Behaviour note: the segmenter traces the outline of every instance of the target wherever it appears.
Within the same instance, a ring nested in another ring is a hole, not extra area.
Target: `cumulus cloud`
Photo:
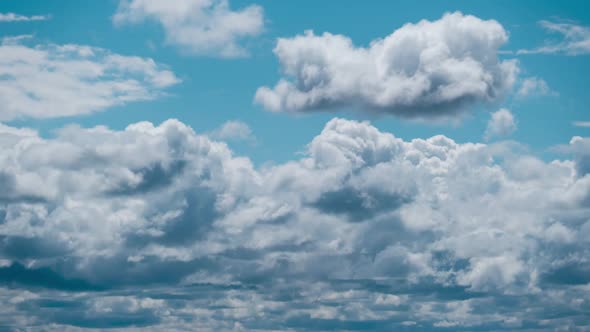
[[[520,86],[517,92],[517,96],[521,97],[534,96],[538,96],[557,95],[557,93],[551,90],[547,82],[540,78],[536,77],[528,77],[523,80],[520,84]]]
[[[22,118],[51,118],[87,114],[103,110],[109,107],[135,101],[152,99],[161,95],[164,89],[180,82],[174,73],[148,58],[120,55],[103,49],[81,45],[33,44],[29,35],[15,38],[5,38],[0,45],[0,107],[0,121],[6,121]]]
[[[75,126],[61,128],[52,139],[41,138],[34,130],[0,126],[0,180],[3,190],[0,201],[0,319],[8,328],[47,326],[53,329],[125,327],[159,330],[286,330],[423,329],[515,329],[544,330],[583,328],[588,304],[590,182],[587,138],[575,137],[567,146],[575,156],[570,160],[544,161],[504,144],[458,143],[444,136],[404,141],[367,123],[333,118],[307,146],[306,155],[290,162],[257,168],[247,158],[235,156],[226,145],[199,134],[175,119],[156,125],[142,121],[117,132],[106,127],[82,128]]]
[[[509,135],[513,133],[517,128],[516,120],[513,115],[509,110],[505,109],[501,109],[491,114],[491,118],[488,122],[484,137],[486,139],[490,139],[494,137],[504,137]]]
[[[564,54],[573,56],[586,54],[590,53],[590,28],[588,27],[568,22],[554,22],[543,20],[538,23],[548,32],[561,35],[562,39],[559,41],[549,41],[543,46],[532,49],[522,49],[517,52],[519,54],[536,54],[540,53],[549,54]]]
[[[512,60],[501,60],[497,58],[498,49],[508,41],[508,34],[499,22],[492,20],[482,20],[476,17],[455,12],[434,21],[423,20],[414,24],[406,24],[386,37],[372,41],[368,47],[356,47],[348,36],[326,33],[317,36],[312,30],[291,38],[279,38],[274,51],[286,76],[273,87],[261,87],[256,92],[255,101],[268,110],[299,112],[330,110],[336,108],[352,107],[372,113],[389,114],[405,117],[431,118],[457,115],[473,104],[498,101],[513,84],[518,71],[517,63]]]
[[[179,47],[184,52],[194,55],[211,55],[225,57],[237,57],[247,55],[247,51],[242,44],[243,39],[259,35],[262,31],[264,26],[263,8],[255,4],[236,11],[231,9],[228,0],[187,0],[168,2],[153,0],[121,0],[117,11],[113,18],[114,24],[136,24],[148,20],[152,20],[159,23],[164,29],[166,36],[166,43]]]
[[[224,123],[217,129],[211,133],[211,136],[216,139],[228,141],[248,141],[254,143],[256,140],[251,128],[245,123],[241,121],[235,120],[231,120]]]
[[[29,16],[21,15],[13,13],[0,13],[0,22],[20,22],[39,21],[43,21],[48,20],[52,17],[49,15],[37,15]]]

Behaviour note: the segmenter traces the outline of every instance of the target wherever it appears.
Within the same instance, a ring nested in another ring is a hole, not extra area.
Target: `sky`
[[[0,206],[0,331],[166,330],[171,331],[590,331],[590,97],[587,91],[590,63],[590,9],[587,1],[395,1],[116,0],[2,1],[0,8]]]

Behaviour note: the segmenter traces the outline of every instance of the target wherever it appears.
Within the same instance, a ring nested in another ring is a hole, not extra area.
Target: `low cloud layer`
[[[246,55],[247,51],[242,44],[244,38],[256,36],[262,32],[264,25],[263,8],[257,5],[250,5],[238,10],[232,10],[228,0],[194,0],[172,1],[168,2],[156,0],[121,0],[117,11],[113,18],[114,24],[135,24],[145,21],[152,20],[159,23],[164,29],[167,43],[178,47],[185,53],[195,55],[208,55],[226,57],[238,57]]]
[[[280,38],[274,50],[285,76],[273,87],[260,87],[256,93],[255,101],[270,111],[307,112],[333,110],[352,107],[364,112],[427,119],[454,116],[465,111],[468,106],[500,100],[513,85],[518,71],[517,63],[512,60],[502,60],[497,57],[498,50],[508,41],[508,34],[496,20],[482,20],[476,17],[457,12],[444,15],[441,19],[434,21],[423,20],[415,24],[406,24],[384,38],[375,40],[367,47],[356,47],[348,36],[326,33],[318,35],[311,31],[291,38]]]
[[[118,132],[104,127],[86,129],[74,126],[61,128],[53,139],[43,139],[33,130],[0,126],[0,185],[0,320],[4,327],[27,326],[117,328],[230,331],[235,330],[471,330],[586,328],[589,305],[590,171],[588,138],[576,137],[566,147],[571,160],[542,161],[512,143],[457,143],[444,136],[404,141],[363,122],[334,119],[308,144],[305,157],[285,163],[257,168],[246,158],[235,156],[227,146],[198,134],[179,121],[169,120],[157,126],[143,121]]]
[[[0,45],[0,122],[24,118],[50,118],[81,115],[97,112],[113,106],[135,101],[152,99],[161,95],[164,89],[180,82],[173,72],[156,63],[152,59],[115,54],[101,48],[72,44],[61,45],[53,44],[34,44],[30,35],[4,38]]]

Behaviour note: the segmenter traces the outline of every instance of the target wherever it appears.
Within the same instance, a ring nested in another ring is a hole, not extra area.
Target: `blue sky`
[[[557,39],[559,35],[549,34],[538,25],[541,20],[569,20],[584,24],[590,20],[585,1],[570,1],[565,4],[549,2],[484,2],[455,1],[444,4],[430,0],[418,6],[411,2],[383,3],[371,7],[354,1],[343,2],[338,5],[300,2],[294,3],[260,3],[266,13],[264,31],[256,38],[248,39],[250,57],[235,59],[220,59],[213,56],[200,57],[180,55],[177,48],[162,45],[163,30],[153,23],[119,27],[114,26],[111,19],[117,8],[117,1],[94,2],[90,1],[29,2],[5,1],[2,5],[3,11],[32,15],[49,12],[52,20],[2,25],[4,35],[33,34],[39,40],[55,43],[76,43],[104,48],[123,55],[134,55],[152,58],[170,67],[184,81],[168,91],[170,96],[145,103],[128,104],[88,116],[45,120],[25,119],[17,123],[47,131],[74,121],[88,127],[100,124],[121,129],[130,123],[146,120],[158,123],[169,118],[178,118],[200,132],[210,131],[230,119],[243,121],[251,127],[258,140],[256,147],[237,146],[238,151],[246,153],[257,162],[288,160],[307,143],[309,137],[318,132],[332,115],[297,116],[268,113],[252,101],[257,87],[274,84],[280,76],[277,61],[272,52],[275,38],[293,36],[309,29],[318,33],[329,32],[347,35],[359,46],[365,46],[372,40],[386,36],[405,23],[436,19],[446,12],[457,11],[499,21],[509,33],[509,40],[501,49],[508,51],[537,47],[549,39]],[[542,78],[559,96],[539,96],[517,100],[510,97],[496,104],[480,106],[458,125],[423,125],[388,117],[371,118],[373,125],[406,139],[443,134],[462,142],[480,140],[490,113],[500,107],[507,107],[517,116],[520,125],[513,138],[528,145],[540,152],[553,145],[566,143],[573,135],[587,135],[589,129],[571,126],[572,121],[588,121],[586,106],[590,98],[585,92],[583,80],[590,67],[585,56],[567,57],[550,54],[520,55],[503,54],[502,57],[519,59],[521,70],[520,79],[531,76]],[[366,119],[368,117],[353,113],[345,115],[350,118]],[[231,6],[238,8],[248,6],[247,2],[238,1]]]
[[[587,1],[316,1],[190,0],[24,1],[0,1],[0,169],[0,303],[0,330],[52,330],[121,329],[225,331],[238,330],[325,331],[330,330],[411,331],[588,330],[590,318],[590,118],[587,78],[590,74],[590,11]]]

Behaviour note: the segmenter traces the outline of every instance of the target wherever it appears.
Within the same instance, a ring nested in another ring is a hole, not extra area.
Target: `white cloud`
[[[48,20],[52,17],[49,15],[40,15],[26,16],[13,13],[0,13],[0,22],[17,22],[38,21],[43,21]]]
[[[236,120],[231,120],[223,123],[221,127],[212,132],[211,136],[216,139],[233,141],[232,140],[242,141],[246,141],[255,142],[256,140],[250,127],[246,123]]]
[[[152,59],[115,54],[103,49],[81,45],[31,44],[30,37],[26,38],[5,38],[0,45],[0,106],[0,121],[6,121],[22,118],[48,118],[81,115],[100,111],[109,107],[133,101],[152,99],[162,94],[163,89],[180,82],[173,72],[156,63]]]
[[[536,77],[526,77],[521,83],[519,88],[517,92],[517,96],[521,97],[534,96],[538,96],[557,95],[557,93],[551,90],[546,81],[540,78]]]
[[[561,34],[563,39],[557,42],[553,41],[547,42],[546,45],[533,49],[522,49],[517,52],[519,54],[535,54],[539,53],[552,54],[581,55],[590,53],[590,28],[585,26],[569,23],[544,21],[546,20],[538,22],[542,27],[549,32],[554,33]]]
[[[577,127],[581,127],[588,128],[590,127],[590,121],[576,121],[572,122],[572,124]]]
[[[497,56],[498,50],[508,39],[508,34],[496,20],[484,20],[457,12],[444,15],[441,19],[434,21],[423,20],[415,24],[406,24],[384,38],[375,40],[366,48],[354,46],[352,40],[346,36],[327,33],[317,35],[310,31],[292,38],[279,38],[274,51],[287,78],[281,79],[274,88],[260,87],[254,99],[268,110],[300,112],[352,107],[372,113],[391,114],[406,117],[431,118],[459,115],[468,105],[498,101],[512,86],[518,71],[517,62],[510,60],[499,60]]]
[[[165,31],[167,43],[178,47],[186,53],[196,55],[215,55],[225,57],[237,57],[247,55],[247,51],[241,44],[243,39],[259,35],[262,31],[264,25],[263,8],[257,5],[251,5],[236,11],[231,9],[228,0],[183,0],[170,2],[155,0],[121,0],[117,11],[113,18],[114,24],[136,24],[146,20],[153,20],[162,25]]]
[[[491,114],[491,118],[488,122],[484,137],[487,139],[491,139],[493,137],[504,137],[509,135],[513,133],[517,128],[516,120],[513,115],[509,110],[505,109],[501,109]]]
[[[590,209],[590,175],[585,173],[588,138],[574,137],[568,146],[575,153],[572,160],[544,161],[506,144],[458,143],[444,136],[404,141],[367,123],[333,118],[308,145],[305,157],[272,166],[254,167],[248,158],[236,157],[226,145],[197,134],[178,120],[169,120],[157,126],[143,121],[119,131],[101,127],[86,129],[74,126],[59,129],[54,138],[44,139],[32,130],[0,126],[0,255],[0,283],[35,289],[35,299],[13,290],[0,291],[0,319],[22,326],[57,324],[103,328],[111,321],[128,326],[150,326],[159,330],[233,330],[238,319],[249,330],[263,329],[290,330],[333,327],[319,318],[328,316],[338,330],[374,322],[395,327],[412,320],[428,327],[444,321],[463,327],[501,326],[509,319],[537,321],[555,311],[573,314],[546,320],[547,329],[581,324],[576,317],[590,298],[590,293],[579,289],[589,282],[588,213]],[[68,306],[48,306],[46,300],[58,301]]]

